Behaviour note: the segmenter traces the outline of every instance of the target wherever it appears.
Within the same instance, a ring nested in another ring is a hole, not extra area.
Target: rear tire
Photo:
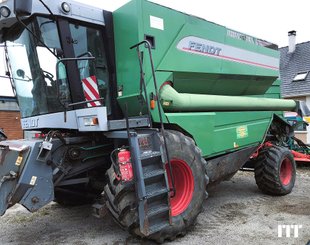
[[[294,158],[292,154],[289,149],[283,147],[275,146],[264,148],[260,153],[255,164],[255,178],[257,186],[265,193],[273,195],[285,195],[291,192],[294,186],[296,177],[296,166]]]
[[[146,237],[161,243],[167,240],[173,240],[178,236],[186,235],[187,230],[195,221],[202,208],[205,199],[207,195],[205,190],[209,180],[205,173],[204,167],[205,161],[201,156],[199,148],[195,146],[194,141],[190,138],[185,136],[181,133],[176,131],[166,130],[166,138],[173,171],[176,183],[176,196],[170,199],[172,218],[172,224],[158,232]],[[142,237],[139,231],[139,226],[135,191],[133,183],[127,183],[123,184],[115,178],[113,166],[107,171],[108,183],[105,187],[105,195],[107,199],[107,206],[116,221],[124,228],[128,230],[132,234]]]

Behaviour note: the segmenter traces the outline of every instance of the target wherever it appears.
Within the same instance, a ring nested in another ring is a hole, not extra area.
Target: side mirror
[[[15,15],[19,17],[23,16],[27,16],[31,15],[32,11],[32,0],[14,0],[14,11]]]

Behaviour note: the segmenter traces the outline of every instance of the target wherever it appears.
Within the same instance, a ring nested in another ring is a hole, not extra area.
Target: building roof
[[[19,111],[19,109],[16,98],[14,97],[12,97],[0,96],[0,111]]]
[[[296,45],[296,50],[292,53],[288,53],[288,47],[284,47],[279,49],[280,53],[280,78],[282,82],[281,87],[281,93],[282,97],[294,97],[301,96],[310,95],[310,74],[307,75],[305,79],[298,79],[295,81],[293,81],[297,74],[308,72],[310,71],[310,41],[302,43]]]
[[[17,101],[16,97],[8,96],[1,96],[0,94],[0,102],[4,103],[5,102],[17,102]]]

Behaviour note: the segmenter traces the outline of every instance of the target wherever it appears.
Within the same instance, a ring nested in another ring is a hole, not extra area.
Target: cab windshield
[[[9,59],[9,65],[10,73],[14,83],[22,117],[28,117],[51,113],[60,112],[65,110],[65,105],[72,103],[72,96],[70,92],[70,87],[73,86],[68,77],[67,62],[58,62],[65,58],[77,58],[93,56],[96,60],[84,60],[74,61],[76,64],[76,71],[80,79],[75,86],[80,86],[82,89],[82,81],[91,77],[95,81],[97,90],[100,98],[108,98],[108,76],[107,67],[101,31],[96,29],[74,24],[68,24],[71,33],[71,37],[66,36],[67,42],[72,42],[74,53],[74,57],[65,57],[62,47],[60,33],[56,22],[44,17],[35,17],[27,26],[31,33],[26,29],[21,29],[20,32],[13,35],[5,42],[7,56]],[[102,100],[105,102],[94,105],[108,105],[108,100]],[[56,65],[58,72],[56,77]],[[86,96],[84,100],[90,100]]]

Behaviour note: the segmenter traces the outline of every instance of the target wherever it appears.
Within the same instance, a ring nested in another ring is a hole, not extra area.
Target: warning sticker
[[[30,185],[34,186],[36,182],[37,178],[37,176],[32,176],[30,183]]]
[[[22,162],[23,158],[22,156],[18,156],[18,157],[15,164],[16,166],[20,166]]]
[[[170,102],[168,101],[163,101],[162,105],[163,103],[163,106],[170,106]]]
[[[164,20],[161,18],[153,16],[150,16],[150,27],[153,28],[161,30],[164,30]]]
[[[246,125],[245,126],[241,126],[236,128],[237,139],[240,139],[248,137],[248,129]]]

